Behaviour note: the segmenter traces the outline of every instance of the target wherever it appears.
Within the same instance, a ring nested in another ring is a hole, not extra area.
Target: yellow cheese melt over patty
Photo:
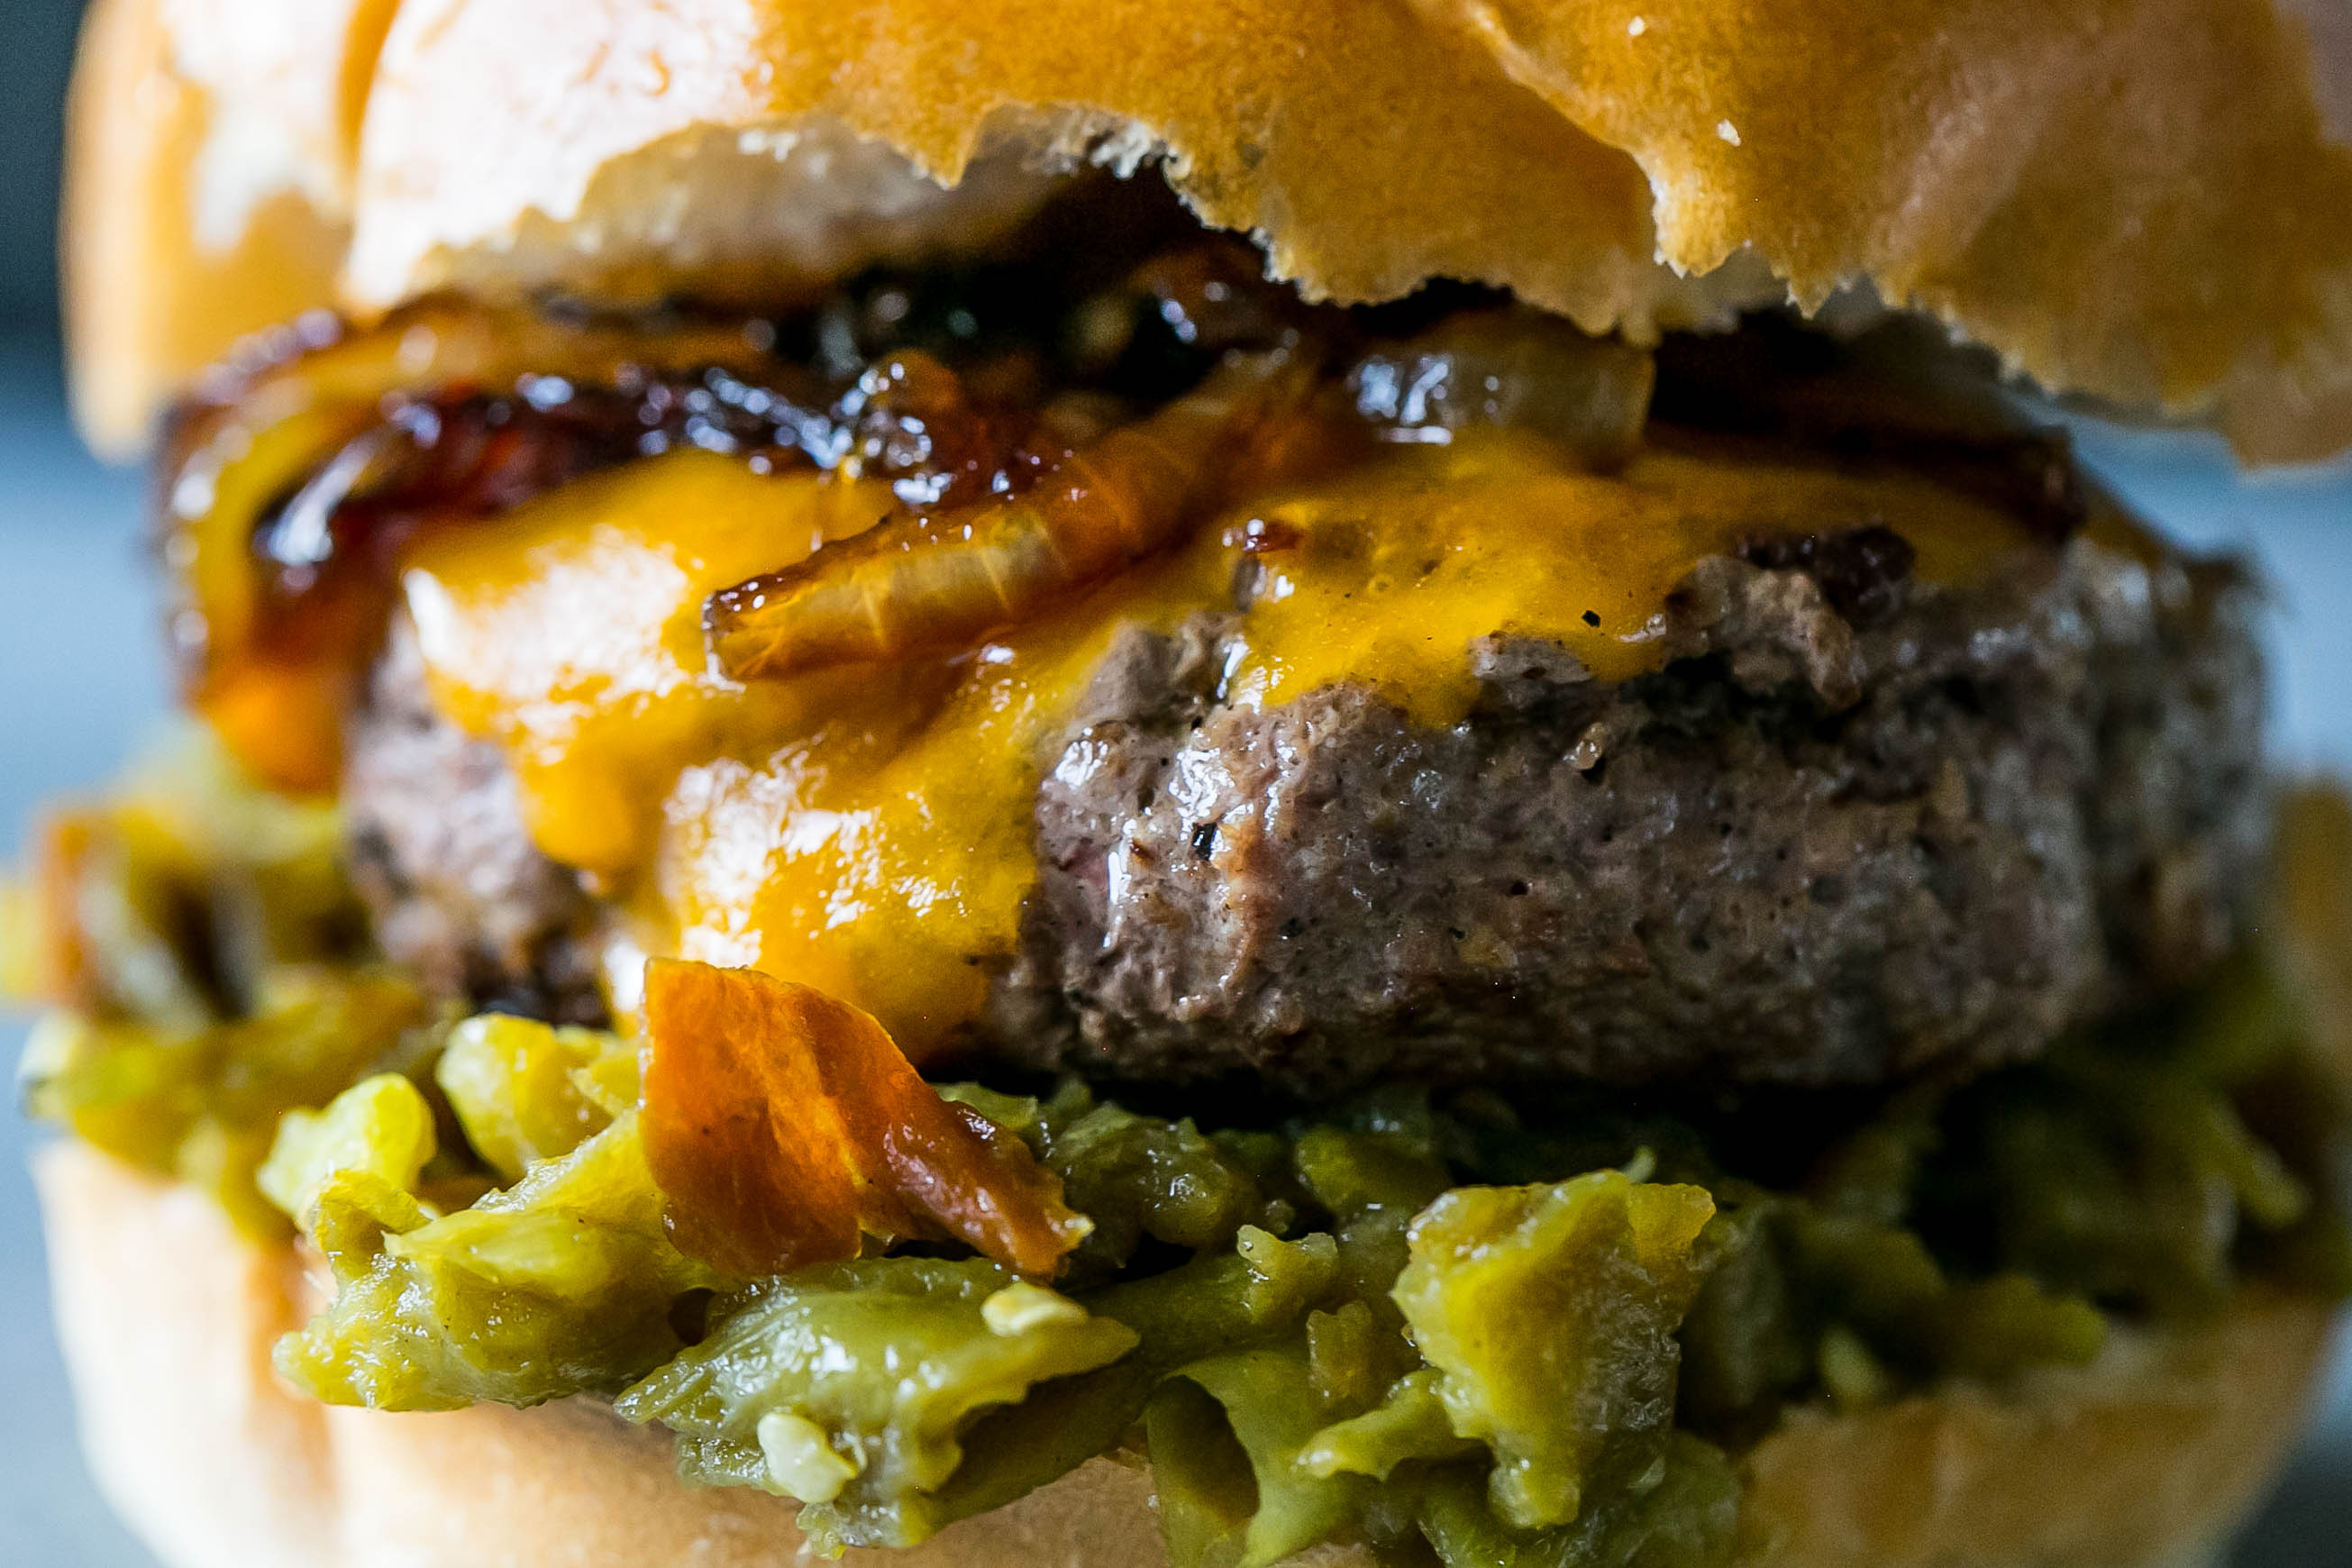
[[[1475,700],[1466,646],[1493,632],[1555,639],[1606,681],[1659,667],[1666,596],[1697,562],[1755,539],[1886,525],[1913,543],[1925,582],[1978,581],[2025,536],[1998,511],[1921,479],[1686,452],[1650,451],[1612,477],[1578,472],[1538,437],[1495,431],[1440,447],[1406,447],[1340,480],[1262,500],[1209,525],[1187,551],[1078,596],[1065,609],[958,658],[742,687],[711,672],[701,647],[700,604],[712,589],[795,560],[878,517],[887,492],[807,474],[767,478],[709,455],[671,456],[567,487],[493,523],[441,536],[410,560],[404,581],[437,703],[457,725],[502,746],[517,769],[532,832],[548,853],[630,890],[647,949],[761,969],[819,986],[872,1011],[918,1056],[952,1039],[982,1002],[991,973],[1014,950],[1023,900],[1034,878],[1032,807],[1037,784],[1093,670],[1123,625],[1171,628],[1192,612],[1228,610],[1244,542],[1273,542],[1225,683],[1230,701],[1273,706],[1340,680],[1368,681],[1428,725],[1460,722]]]
[[[562,487],[491,525],[440,531],[411,552],[402,581],[437,707],[463,730],[502,745],[519,778],[532,835],[551,858],[601,875],[622,875],[646,857],[660,800],[686,763],[791,731],[814,692],[800,687],[744,688],[709,675],[701,624],[701,602],[714,590],[807,555],[820,543],[868,527],[896,504],[887,485],[761,477],[736,458],[687,451],[635,463]]]

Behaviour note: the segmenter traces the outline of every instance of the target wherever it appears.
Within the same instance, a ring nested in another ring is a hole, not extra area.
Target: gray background
[[[76,445],[62,412],[52,263],[58,109],[79,5],[71,0],[5,0],[0,14],[0,855],[15,858],[27,817],[40,800],[97,784],[158,721],[165,704],[150,573],[141,540],[141,478],[99,468]],[[2343,474],[2244,482],[2206,442],[2085,428],[2084,450],[2144,507],[2188,538],[2252,547],[2277,584],[2275,731],[2282,754],[2294,763],[2352,772],[2352,478]],[[129,1568],[151,1563],[97,1500],[69,1439],[68,1396],[48,1323],[38,1227],[23,1165],[37,1133],[0,1113],[0,1564]],[[2325,1418],[2273,1503],[2242,1544],[2236,1568],[2346,1568],[2352,1563],[2352,1363],[2338,1364]],[[13,1062],[22,1025],[0,1022],[0,1053]]]

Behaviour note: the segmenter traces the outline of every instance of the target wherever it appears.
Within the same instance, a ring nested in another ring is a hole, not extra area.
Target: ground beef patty
[[[2086,542],[2023,552],[1994,587],[1961,595],[1913,584],[1852,538],[1704,563],[1675,597],[1667,668],[1618,686],[1592,681],[1557,646],[1490,640],[1466,651],[1485,685],[1479,709],[1452,729],[1420,728],[1367,688],[1344,684],[1267,712],[1222,706],[1212,694],[1234,618],[1122,638],[1044,777],[1035,811],[1040,868],[1018,954],[994,984],[984,1043],[1025,1063],[1120,1079],[1181,1080],[1255,1073],[1284,1089],[1319,1093],[1387,1075],[1843,1083],[2028,1056],[2065,1026],[2184,977],[2226,948],[2264,835],[2258,666],[2246,586],[2230,567],[2146,563]],[[347,795],[359,863],[389,951],[478,999],[578,1017],[595,1008],[579,940],[592,916],[574,880],[530,850],[499,758],[432,717],[411,647],[396,634],[352,745]]]
[[[1018,961],[997,986],[992,1033],[1028,1062],[1129,1079],[1184,1079],[1249,1069],[1293,1091],[1325,1092],[1385,1075],[1844,1083],[2029,1056],[2065,1026],[2184,977],[2225,949],[2265,833],[2258,665],[2246,585],[2231,567],[2144,563],[2081,542],[2024,554],[1994,589],[1958,595],[1880,578],[1853,588],[1807,551],[1705,563],[1675,598],[1671,666],[1620,686],[1593,682],[1555,647],[1489,641],[1472,651],[1486,698],[1466,723],[1420,729],[1367,688],[1343,685],[1265,712],[1219,706],[1208,692],[1224,661],[1218,625],[1125,639],[1040,793],[1041,874]]]
[[[342,793],[352,881],[373,912],[378,944],[433,990],[478,1005],[568,1022],[600,1024],[605,1016],[594,973],[596,910],[573,873],[540,854],[525,829],[516,783],[497,746],[466,737],[431,708],[414,634],[404,618],[396,621],[372,678],[368,705],[351,729]]]

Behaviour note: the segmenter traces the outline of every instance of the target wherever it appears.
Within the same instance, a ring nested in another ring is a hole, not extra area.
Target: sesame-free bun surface
[[[74,407],[84,434],[103,456],[131,457],[143,445],[160,404],[240,339],[331,303],[350,237],[350,182],[364,89],[393,0],[95,0],[86,14],[68,115],[68,164],[61,235],[66,323],[72,352]]]
[[[268,1343],[298,1320],[310,1289],[292,1251],[252,1248],[199,1193],[140,1175],[84,1146],[59,1143],[38,1159],[58,1323],[78,1394],[82,1442],[103,1490],[169,1568],[797,1568],[803,1562],[790,1505],[745,1489],[691,1489],[675,1477],[668,1442],[582,1400],[520,1413],[490,1405],[451,1414],[397,1415],[314,1406],[280,1387],[268,1373]],[[2225,1318],[2195,1333],[2118,1335],[2092,1368],[2039,1373],[2000,1392],[1963,1386],[1855,1415],[1800,1412],[1747,1456],[1738,1568],[2177,1568],[2206,1561],[2273,1477],[2302,1422],[2328,1339],[2326,1310],[2308,1301],[2250,1294]],[[1003,1510],[961,1522],[912,1552],[851,1552],[867,1568],[1153,1568],[1165,1563],[1141,1468],[1099,1458]],[[1370,1568],[1363,1552],[1325,1548],[1300,1561],[1320,1568]]]
[[[1153,156],[1206,222],[1259,235],[1274,270],[1320,298],[1386,299],[1436,275],[1499,283],[1593,330],[1651,331],[1789,296],[1811,309],[1849,285],[1937,313],[2051,388],[2222,426],[2250,458],[2315,458],[2352,443],[2352,35],[2327,0],[1815,0],[1767,8],[1726,0],[339,0],[350,26],[312,28],[310,56],[353,131],[328,178],[257,168],[237,189],[274,190],[348,237],[330,287],[343,306],[365,313],[439,287],[501,297],[548,289],[627,300],[671,291],[770,300],[866,262],[984,247],[1034,205],[1051,172]],[[106,12],[155,11],[170,80],[239,79],[241,71],[184,39],[284,38],[269,28],[197,28],[201,11],[268,12],[292,0],[103,0],[84,56],[74,221],[99,233],[68,239],[77,300],[96,300],[147,267],[265,268],[213,236],[134,248],[109,238],[138,226],[176,235],[171,170],[238,165],[242,153],[179,124],[144,129],[89,108],[126,75]],[[77,344],[92,434],[119,450],[184,374],[187,333],[139,355],[95,352],[91,312],[77,308]],[[236,116],[254,146],[273,99]]]

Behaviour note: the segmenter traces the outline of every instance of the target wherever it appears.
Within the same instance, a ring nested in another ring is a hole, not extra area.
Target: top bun
[[[772,302],[865,264],[982,248],[1032,211],[1056,178],[1090,163],[1131,172],[1150,156],[1206,222],[1255,235],[1275,271],[1319,299],[1382,300],[1439,275],[1499,284],[1590,329],[1646,335],[1783,298],[1812,310],[1848,289],[1936,314],[2046,387],[2158,416],[2216,422],[2251,461],[2315,460],[2352,445],[2352,25],[2335,0],[1790,0],[1765,26],[1738,0],[98,0],[78,86],[68,260],[81,413],[95,445],[135,449],[158,405],[267,308],[278,317],[324,304],[365,316],[438,288],[495,300],[550,290],[620,302],[669,293]]]

